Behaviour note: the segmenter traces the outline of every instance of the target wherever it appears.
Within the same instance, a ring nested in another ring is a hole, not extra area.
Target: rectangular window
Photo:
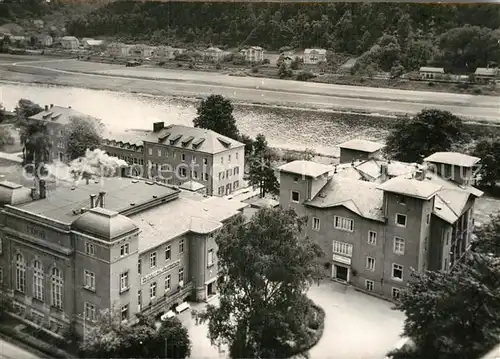
[[[446,258],[444,259],[443,270],[446,271],[448,270],[448,259]]]
[[[122,257],[129,254],[129,244],[127,243],[122,245],[121,244],[120,251],[120,256],[122,256]]]
[[[392,268],[392,279],[395,280],[402,281],[403,279],[403,266],[398,264],[393,263]]]
[[[167,245],[165,249],[165,260],[167,261],[171,259],[171,246],[169,245]]]
[[[120,275],[120,292],[124,292],[124,291],[128,290],[129,286],[129,281],[128,272],[125,272]]]
[[[233,190],[236,190],[239,186],[239,181],[235,181],[233,184]]]
[[[427,214],[426,217],[426,224],[429,224],[430,222],[430,214]]]
[[[395,218],[396,225],[402,227],[406,227],[406,223],[407,219],[406,215],[400,214],[396,214],[396,220]]]
[[[231,161],[231,156],[229,153],[228,158],[228,163],[232,162]]]
[[[180,254],[184,253],[184,239],[181,239],[179,242],[179,252]]]
[[[161,155],[161,149],[157,149],[157,153],[158,157],[161,157],[162,153]]]
[[[212,249],[211,248],[208,252],[207,259],[208,267],[212,266],[214,263],[214,250]]]
[[[184,269],[182,268],[180,268],[178,272],[178,279],[179,283],[183,283],[184,281]]]
[[[204,173],[203,176],[204,174],[204,180],[207,181],[209,180],[209,176],[208,173]]]
[[[168,159],[169,153],[168,155],[168,151],[169,150],[165,149],[165,157],[167,157]]]
[[[375,258],[371,257],[367,257],[366,260],[366,269],[371,271],[375,271]]]
[[[138,274],[141,274],[142,270],[142,262],[140,258],[138,260]]]
[[[229,170],[226,170],[226,177],[229,178],[230,178],[232,173],[231,169],[227,169]]]
[[[156,257],[156,252],[154,252],[150,254],[150,266],[151,268],[155,268],[157,264]]]
[[[353,230],[353,220],[348,218],[337,216],[335,216],[334,219],[334,226],[336,229],[340,229],[346,231],[352,232]]]
[[[87,255],[94,256],[95,254],[95,249],[94,244],[87,242],[85,244],[85,252]]]
[[[196,157],[194,154],[192,157],[192,163],[195,163],[196,161]]]
[[[371,231],[368,231],[368,244],[375,245],[376,245],[377,239],[377,232],[373,231],[369,230]]]
[[[167,276],[166,274],[165,281],[165,291],[169,291],[171,288],[171,276],[169,273]]]
[[[398,237],[394,237],[393,252],[396,254],[404,255],[405,247],[405,240],[402,238]]]
[[[225,194],[224,193],[224,186],[220,186],[218,190],[218,194],[221,195]]]
[[[152,149],[153,148],[148,148],[148,152],[150,156],[151,155],[153,154]]]
[[[95,321],[96,319],[96,309],[95,305],[91,304],[92,303],[85,302],[85,318],[86,320]]]
[[[152,300],[156,298],[157,283],[155,282],[154,282],[150,284],[150,299]]]
[[[370,280],[365,280],[365,289],[370,292],[374,290],[374,282]]]
[[[84,270],[84,288],[86,289],[95,290],[95,273],[88,270]]]
[[[300,199],[300,195],[299,192],[293,191],[291,193],[291,201],[294,202],[298,203]]]
[[[208,164],[208,159],[207,158],[203,158],[203,164],[206,165]]]
[[[395,299],[399,299],[400,297],[400,289],[398,288],[393,287],[392,290],[392,297]]]
[[[129,305],[127,304],[123,306],[122,305],[121,312],[121,320],[124,321],[128,320],[129,316]]]
[[[239,173],[239,167],[235,167],[233,170],[234,175],[238,175]]]
[[[224,164],[224,159],[222,156],[221,159],[220,163],[223,164]]]
[[[225,179],[224,178],[224,172],[219,172],[219,180]]]
[[[238,152],[236,152],[235,155],[236,160],[238,160],[239,156]]]
[[[313,217],[312,225],[312,229],[316,231],[319,231],[320,229],[320,219],[316,217]]]
[[[192,174],[192,176],[194,179],[198,179],[198,172],[197,171],[193,171]]]
[[[185,161],[186,157],[184,153],[182,153],[181,156],[181,160],[184,161]]]
[[[333,241],[333,253],[343,255],[349,257],[353,256],[352,255],[352,252],[353,246],[350,244],[338,241]]]

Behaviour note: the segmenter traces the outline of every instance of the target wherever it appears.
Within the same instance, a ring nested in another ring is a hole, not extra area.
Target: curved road
[[[15,345],[1,339],[0,340],[0,359],[39,359],[38,357],[31,353]]]
[[[425,108],[437,108],[450,111],[457,115],[471,119],[500,123],[500,102],[497,96],[478,96],[437,92],[412,91],[381,88],[336,85],[250,77],[237,77],[216,73],[180,70],[161,70],[157,68],[127,68],[117,65],[84,62],[76,60],[47,60],[7,62],[4,56],[4,64],[30,73],[23,77],[32,81],[23,81],[19,73],[11,80],[25,82],[34,81],[78,87],[145,93],[157,95],[173,95],[191,97],[203,96],[213,93],[221,94],[238,102],[333,110],[349,110],[387,114],[414,114]]]

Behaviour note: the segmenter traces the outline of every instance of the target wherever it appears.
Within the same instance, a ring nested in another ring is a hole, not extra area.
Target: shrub
[[[217,70],[220,70],[222,67],[220,63],[217,63],[215,67]]]
[[[193,63],[190,63],[188,66],[189,69],[193,69],[194,67]]]
[[[264,60],[263,58],[262,64],[270,64],[270,60],[266,58]]]
[[[158,66],[164,66],[165,65],[165,61],[160,61],[159,63],[158,61]]]
[[[481,94],[482,94],[482,90],[479,88],[474,88],[473,91],[473,93],[478,95]]]
[[[434,82],[428,82],[428,86],[431,87],[433,87],[435,85]]]
[[[183,65],[181,63],[177,63],[177,67],[182,67]]]
[[[304,71],[300,73],[299,73],[296,78],[299,81],[307,81],[312,78],[316,77],[315,75],[310,72]]]
[[[257,66],[253,66],[251,70],[252,73],[257,73],[259,72],[259,68]]]

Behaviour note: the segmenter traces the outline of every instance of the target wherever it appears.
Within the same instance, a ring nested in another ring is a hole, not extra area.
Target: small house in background
[[[114,42],[107,45],[107,52],[110,56],[118,58],[123,57],[127,57],[129,56],[129,52],[132,45],[128,45],[123,43]]]
[[[354,139],[339,145],[340,149],[340,163],[342,164],[360,160],[377,159],[381,158],[381,154],[382,150],[385,146],[379,143],[366,140],[358,139]]]
[[[153,54],[153,56],[157,59],[167,60],[171,60],[175,59],[176,56],[186,52],[186,49],[180,48],[175,48],[171,46],[158,46],[155,50]]]
[[[203,53],[203,55],[204,61],[211,62],[218,62],[223,61],[225,57],[229,55],[229,53],[220,49],[221,48],[215,47],[208,47]]]
[[[325,62],[326,60],[326,52],[328,52],[324,49],[305,49],[304,52],[304,64],[317,64],[321,62]]]
[[[14,46],[24,46],[28,44],[29,40],[29,38],[25,36],[9,36],[10,43]]]
[[[340,66],[339,71],[339,72],[344,73],[350,73],[352,69],[356,64],[357,60],[357,58],[349,58],[345,63]]]
[[[262,47],[258,46],[253,46],[248,48],[247,48],[240,51],[240,53],[244,56],[246,61],[251,62],[262,62],[264,59],[264,53],[265,51]]]
[[[49,47],[53,45],[53,38],[49,35],[39,35],[37,38],[37,42],[39,46],[45,47]]]
[[[500,72],[498,68],[477,68],[474,74],[475,78],[477,82],[487,83],[492,82],[499,78],[500,76]]]
[[[79,40],[76,37],[72,36],[65,36],[61,38],[60,41],[61,46],[63,49],[74,50],[79,48],[80,44]]]
[[[442,79],[445,75],[445,73],[444,68],[432,67],[422,67],[419,69],[419,73],[420,79],[425,80]]]
[[[82,38],[81,41],[81,45],[86,49],[94,49],[99,47],[103,45],[105,41],[101,40],[97,40],[90,38]]]
[[[44,21],[40,19],[35,19],[37,20],[33,20],[33,22],[34,26],[38,28],[39,29],[43,29],[44,25]]]
[[[156,48],[148,45],[142,44],[138,44],[136,45],[132,45],[129,51],[128,56],[133,57],[141,58],[143,59],[152,57]]]

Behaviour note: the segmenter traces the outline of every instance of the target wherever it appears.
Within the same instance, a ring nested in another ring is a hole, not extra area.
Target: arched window
[[[52,269],[51,284],[51,305],[57,308],[63,309],[62,308],[62,301],[63,281],[62,274],[59,268],[55,267]]]
[[[43,266],[41,262],[37,260],[33,263],[33,297],[38,300],[43,301],[44,301],[44,277]]]
[[[16,256],[16,290],[20,292],[25,293],[26,279],[26,267],[24,257],[21,253],[17,253]]]

